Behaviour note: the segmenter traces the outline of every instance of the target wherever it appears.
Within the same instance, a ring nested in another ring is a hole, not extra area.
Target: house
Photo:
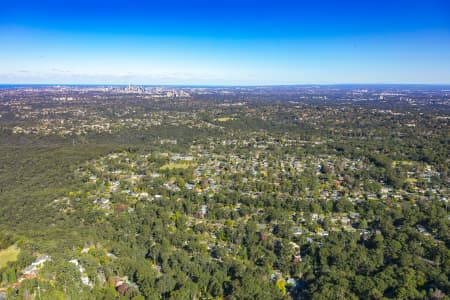
[[[138,194],[137,193],[137,197],[141,200],[148,200],[149,198],[149,194],[146,192],[142,192]]]
[[[348,225],[350,222],[350,218],[349,218],[345,216],[342,216],[340,220],[341,224]]]
[[[24,279],[20,280],[19,278],[19,282],[21,282],[23,280],[27,279],[31,279],[36,278],[36,275],[38,274],[32,273],[28,273],[26,274],[25,274],[21,277]]]
[[[125,296],[126,293],[129,287],[128,284],[124,283],[123,283],[117,287],[117,290],[121,296]]]
[[[208,206],[206,205],[202,205],[201,208],[201,210],[200,210],[202,214],[202,215],[206,215],[206,214],[208,210]]]
[[[112,280],[113,285],[117,288],[118,287],[124,283],[128,281],[128,277],[127,276],[121,277],[115,276],[117,277],[113,277]]]
[[[111,184],[110,188],[110,192],[115,192],[119,189],[120,183],[120,181],[113,181]]]
[[[270,279],[273,281],[277,281],[275,280],[282,278],[282,273],[280,271],[276,270],[275,272],[270,275]]]
[[[40,266],[42,266],[45,262],[50,261],[51,261],[51,257],[47,255],[44,255],[40,257],[34,262],[33,261],[33,265]]]
[[[100,198],[95,200],[92,202],[100,207],[98,208],[105,209],[110,209],[110,200],[105,198]]]
[[[302,260],[301,255],[294,255],[292,261],[293,264],[297,264],[301,262]]]
[[[73,264],[77,267],[77,269],[81,274],[81,280],[84,285],[92,286],[90,282],[89,277],[87,276],[85,268],[81,265],[77,259],[73,259],[69,261],[69,262]]]
[[[188,183],[185,184],[185,189],[190,190],[194,189],[195,185]]]
[[[360,215],[359,213],[354,212],[350,212],[349,215],[350,218],[353,219],[359,219]]]
[[[29,266],[25,268],[22,272],[23,276],[17,280],[20,282],[26,279],[36,278],[38,272],[47,261],[51,261],[51,257],[47,255],[43,255],[36,260]]]
[[[296,287],[298,284],[297,280],[293,278],[288,278],[286,282],[286,285],[294,287]]]
[[[121,277],[117,277],[119,276],[112,278],[112,282],[116,289],[120,294],[122,296],[124,296],[128,290],[128,289],[132,288],[137,289],[139,288],[138,285],[133,282],[129,281],[128,277],[127,276]]]
[[[425,227],[419,224],[418,225],[417,223],[416,228],[418,231],[419,232],[425,235],[430,235],[430,234]]]
[[[293,235],[301,235],[303,232],[301,228],[299,227],[294,227],[292,230]]]

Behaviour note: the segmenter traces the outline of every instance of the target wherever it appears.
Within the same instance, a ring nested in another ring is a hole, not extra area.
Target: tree
[[[221,285],[217,280],[217,279],[213,277],[210,281],[208,285],[208,292],[214,297],[221,297],[223,294],[223,289]]]

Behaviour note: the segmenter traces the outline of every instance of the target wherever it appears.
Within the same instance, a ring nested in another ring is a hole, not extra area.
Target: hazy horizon
[[[184,83],[176,84],[160,84],[144,83],[140,84],[122,83],[45,83],[4,83],[0,82],[0,87],[24,87],[31,86],[38,87],[42,86],[51,87],[98,87],[157,87],[196,88],[194,87],[203,88],[240,88],[238,87],[247,88],[245,87],[251,88],[278,87],[282,88],[297,87],[340,87],[344,88],[363,87],[377,87],[381,88],[396,87],[402,88],[413,87],[435,87],[450,88],[450,83],[333,83],[327,84],[315,83],[293,84],[182,84]]]

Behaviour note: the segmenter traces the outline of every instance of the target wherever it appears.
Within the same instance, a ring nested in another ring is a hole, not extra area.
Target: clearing
[[[8,262],[12,262],[16,261],[20,252],[20,249],[15,245],[13,245],[4,250],[0,250],[0,269],[6,266]]]

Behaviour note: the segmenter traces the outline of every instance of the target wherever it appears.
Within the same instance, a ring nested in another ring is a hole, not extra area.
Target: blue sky
[[[194,1],[125,1],[66,0],[14,1],[7,0],[0,4],[0,83],[183,84],[241,84],[245,85],[331,83],[450,83],[450,2],[446,0],[410,1],[361,0],[357,1],[267,1],[224,0]]]

